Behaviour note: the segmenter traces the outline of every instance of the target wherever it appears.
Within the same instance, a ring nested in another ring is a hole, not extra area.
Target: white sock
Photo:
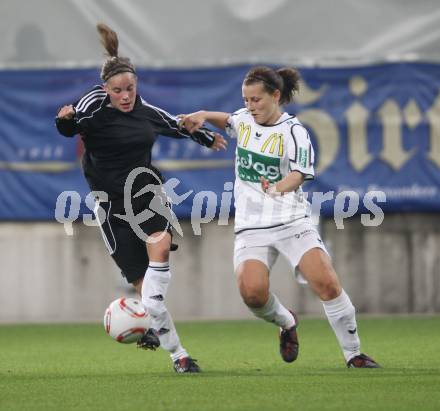
[[[155,330],[161,343],[161,347],[169,352],[172,360],[173,361],[180,358],[188,356],[188,354],[181,344],[172,319],[165,305],[165,299],[171,275],[168,262],[164,263],[150,261],[149,265],[144,278],[142,288],[142,302],[145,308],[150,315],[151,319],[151,328]]]
[[[360,354],[360,341],[357,331],[357,327],[355,315],[355,309],[348,295],[342,290],[341,294],[333,300],[327,301],[322,301],[323,306],[329,322],[333,329],[344,355],[346,362],[355,356]]]
[[[274,294],[270,293],[269,298],[267,302],[264,306],[259,308],[255,308],[249,307],[249,308],[254,314],[254,315],[267,321],[272,322],[276,324],[280,327],[284,329],[288,329],[294,326],[296,323],[294,318],[290,311],[285,308]]]

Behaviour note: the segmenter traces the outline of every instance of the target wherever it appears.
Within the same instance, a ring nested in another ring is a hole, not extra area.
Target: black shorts
[[[106,217],[105,221],[100,226],[102,237],[110,254],[120,269],[127,282],[132,283],[137,280],[143,278],[147,269],[149,264],[149,260],[145,241],[137,235],[128,222],[119,218],[114,214],[120,214],[125,215],[123,199],[112,200],[114,201],[103,202],[99,202],[99,206],[105,211]],[[157,213],[139,226],[146,235],[150,235],[156,232],[160,232],[167,231],[171,233],[171,225],[166,218]],[[141,198],[132,200],[133,210],[135,215],[148,208],[151,200],[151,192]]]

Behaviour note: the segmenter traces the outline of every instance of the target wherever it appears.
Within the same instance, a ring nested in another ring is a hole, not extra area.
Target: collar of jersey
[[[109,95],[107,94],[105,98],[101,104],[101,106],[103,106],[114,109],[114,108],[111,104]],[[136,95],[135,103],[132,111],[140,104],[141,104],[141,100],[139,95]]]
[[[259,126],[266,127],[274,127],[279,125],[283,123],[288,120],[295,118],[295,115],[284,112],[280,117],[281,121],[278,121],[277,123],[269,125],[267,124],[258,124]],[[248,113],[250,114],[249,111]]]

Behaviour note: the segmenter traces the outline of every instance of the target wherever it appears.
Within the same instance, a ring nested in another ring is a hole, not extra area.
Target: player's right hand
[[[228,143],[227,142],[223,137],[223,136],[217,133],[214,133],[214,142],[212,146],[210,148],[215,151],[226,150],[227,148]]]
[[[57,118],[66,120],[70,120],[74,116],[75,112],[72,105],[66,105],[68,106],[63,106],[59,111],[57,115]]]

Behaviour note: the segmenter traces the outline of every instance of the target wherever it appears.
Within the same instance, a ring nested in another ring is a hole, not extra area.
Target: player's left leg
[[[152,241],[147,244],[148,255],[150,260],[142,285],[142,301],[145,307],[150,314],[152,321],[151,327],[155,330],[156,334],[159,338],[161,347],[169,352],[174,365],[175,370],[179,373],[186,372],[199,372],[200,370],[197,365],[182,346],[171,316],[168,311],[164,302],[171,277],[169,265],[169,254],[171,242],[171,235],[167,232],[157,232],[150,235]]]
[[[379,367],[375,361],[360,352],[360,340],[358,334],[355,313],[355,309],[348,295],[342,288],[336,273],[332,265],[328,254],[320,248],[311,248],[303,254],[299,262],[298,267],[304,277],[308,282],[313,291],[321,300],[329,322],[334,331],[343,352],[344,357],[348,367],[363,368],[375,368]]]
[[[101,233],[104,241],[111,256],[114,261],[121,270],[121,273],[128,283],[133,285],[139,297],[141,297],[142,283],[148,263],[148,256],[145,244],[132,230],[128,223],[122,221],[114,216],[115,210],[111,202],[100,202],[98,199],[97,206],[94,211],[97,219],[100,224]],[[137,346],[144,349],[156,350],[160,345],[160,341],[153,331],[149,328],[137,342]],[[101,221],[98,213],[99,207],[106,212],[106,218]],[[117,209],[117,212],[121,211]]]

